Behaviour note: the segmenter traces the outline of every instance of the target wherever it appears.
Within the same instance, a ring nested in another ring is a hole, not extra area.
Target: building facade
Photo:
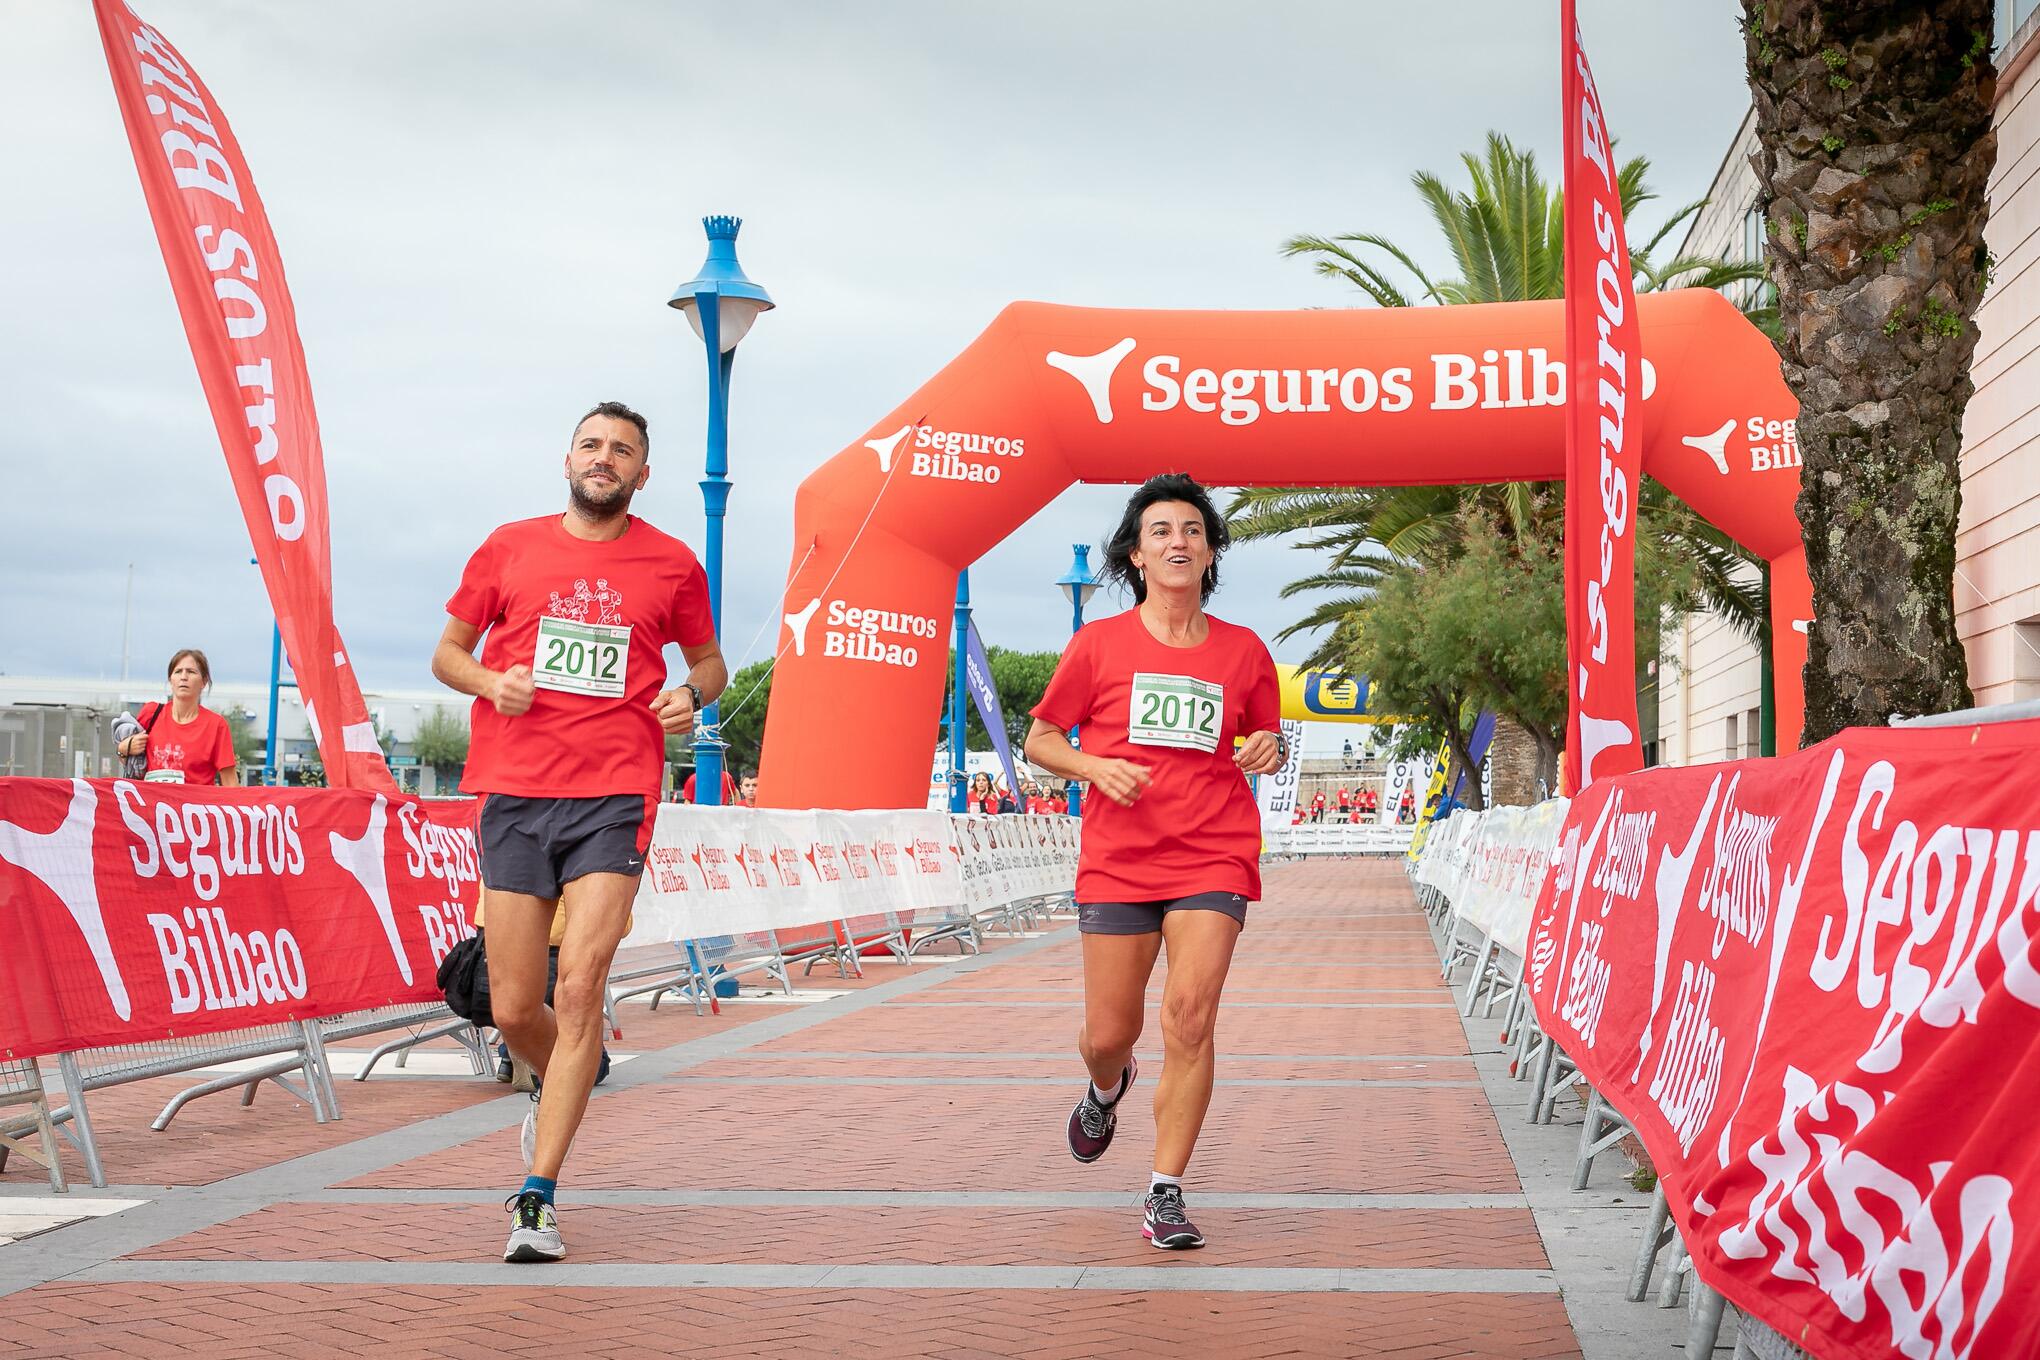
[[[1976,319],[1980,333],[1972,369],[1975,392],[1966,412],[1962,455],[1963,505],[1957,544],[1955,603],[1976,703],[1991,704],[2040,699],[2040,324],[2040,148],[2040,0],[1999,0],[1998,13],[1997,162],[1992,176],[1986,240],[1996,265]],[[1672,765],[1702,763],[1757,755],[1761,678],[1757,647],[1718,618],[1694,614],[1665,627],[1658,660],[1659,760]],[[1757,146],[1753,112],[1743,120],[1682,250],[1737,260],[1760,260],[1766,245],[1759,185],[1749,161]],[[1779,732],[1780,750],[1791,750],[1798,734]]]

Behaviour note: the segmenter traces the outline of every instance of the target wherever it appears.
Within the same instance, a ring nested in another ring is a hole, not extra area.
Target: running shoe
[[[497,1046],[497,1054],[496,1081],[507,1084],[513,1081],[515,1074],[515,1066],[506,1042],[500,1043]]]
[[[531,1107],[524,1118],[520,1134],[520,1147],[527,1174],[531,1171],[534,1164],[538,1105],[538,1097],[535,1092],[531,1097]]]
[[[535,1190],[512,1195],[506,1203],[513,1215],[513,1225],[504,1253],[504,1261],[514,1263],[550,1262],[562,1259],[565,1254],[554,1208]]]
[[[1199,1248],[1205,1245],[1205,1239],[1187,1217],[1180,1186],[1163,1184],[1152,1187],[1146,1199],[1142,1234],[1155,1249],[1178,1250]]]
[[[1111,1145],[1116,1129],[1116,1106],[1126,1096],[1137,1076],[1137,1059],[1130,1058],[1122,1076],[1119,1094],[1111,1103],[1100,1101],[1094,1084],[1087,1083],[1086,1093],[1073,1109],[1067,1123],[1067,1142],[1072,1155],[1079,1162],[1089,1164],[1099,1159]]]

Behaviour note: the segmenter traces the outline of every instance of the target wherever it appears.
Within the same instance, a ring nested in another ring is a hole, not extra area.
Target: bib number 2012
[[[1224,687],[1185,676],[1136,673],[1131,693],[1129,739],[1136,744],[1189,748],[1209,753],[1217,750],[1224,714]]]
[[[628,665],[630,627],[579,623],[575,621],[541,618],[533,670],[534,686],[564,692],[609,697],[624,695]]]

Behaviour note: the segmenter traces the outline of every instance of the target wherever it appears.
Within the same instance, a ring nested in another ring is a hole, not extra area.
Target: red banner
[[[323,1016],[395,1003],[439,1000],[435,971],[447,951],[468,934],[479,883],[474,802],[438,803],[355,790],[208,789],[147,782],[0,779],[0,901],[7,905],[8,948],[0,951],[0,1056],[12,1058]]]
[[[2040,968],[2032,948],[2040,920],[2040,721],[1947,729],[1855,729],[1791,757],[1642,773],[1598,782],[1574,800],[1532,924],[1527,966],[1539,1019],[1597,1088],[1633,1122],[1652,1156],[1702,1279],[1822,1360],[1895,1356],[1937,1360],[2040,1355],[2040,1309],[2011,1302],[2040,1294],[2040,1144],[2031,1129],[2039,1098]]]
[[[1598,776],[1638,770],[1643,763],[1636,695],[1634,620],[1634,512],[1642,458],[1642,348],[1612,140],[1578,29],[1573,0],[1562,0],[1564,171],[1564,262],[1567,372],[1565,574],[1569,680],[1565,778],[1567,791],[1579,791]]]
[[[360,690],[334,625],[326,482],[318,422],[280,254],[240,148],[204,83],[166,40],[118,0],[94,0],[94,8],[125,127],[187,335],[277,620],[331,785],[394,790]]]

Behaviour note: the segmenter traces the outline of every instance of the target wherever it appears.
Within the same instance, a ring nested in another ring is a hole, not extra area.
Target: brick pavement
[[[1158,1254],[1139,1240],[1137,1201],[1154,1133],[1145,1098],[1133,1101],[1109,1158],[1084,1168],[1061,1147],[1061,1122],[1083,1079],[1070,1049],[1081,1005],[1080,949],[1073,933],[992,945],[981,960],[903,967],[872,960],[861,983],[820,970],[804,986],[846,995],[809,1004],[730,1005],[719,1019],[626,1006],[622,1049],[640,1054],[597,1096],[561,1183],[567,1267],[506,1267],[495,1259],[506,1224],[497,1198],[519,1179],[514,1129],[523,1103],[484,1079],[397,1077],[344,1086],[347,1119],[323,1128],[274,1090],[248,1111],[216,1098],[189,1109],[165,1136],[141,1129],[164,1093],[136,1088],[94,1098],[115,1180],[175,1185],[151,1206],[0,1249],[0,1355],[159,1355],[194,1348],[215,1356],[593,1354],[1091,1357],[1140,1353],[1162,1343],[1201,1356],[1565,1357],[1580,1354],[1538,1233],[1399,869],[1349,862],[1275,868],[1243,942],[1219,1030],[1221,1084],[1187,1185],[1211,1245],[1199,1253]],[[1163,1057],[1152,1011],[1140,1046],[1146,1095]],[[0,1175],[0,1191],[29,1183],[18,1167]]]

